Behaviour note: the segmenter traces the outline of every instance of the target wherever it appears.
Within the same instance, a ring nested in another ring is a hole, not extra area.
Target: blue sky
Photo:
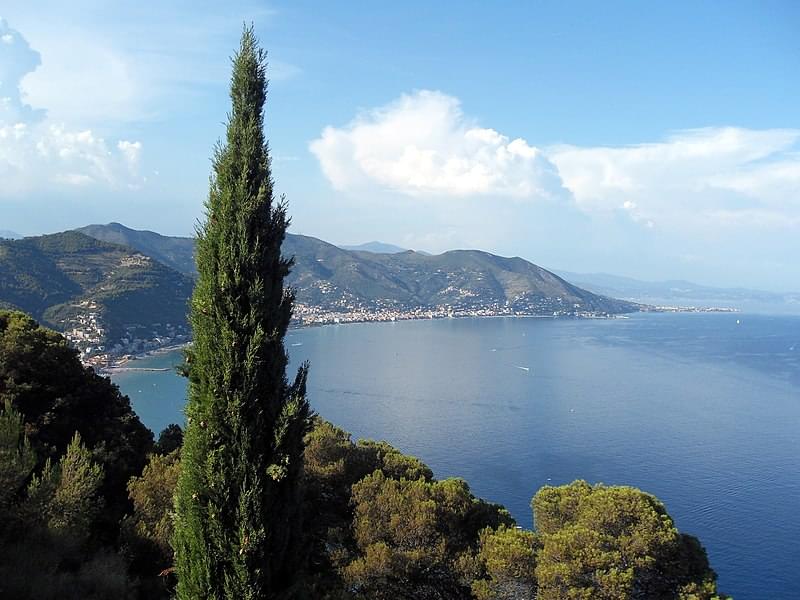
[[[531,2],[475,3],[149,2],[12,2],[0,7],[0,230],[36,235],[109,220],[168,234],[189,235],[202,212],[213,144],[221,136],[226,112],[229,60],[244,22],[253,22],[270,58],[271,83],[267,117],[277,188],[288,196],[294,231],[342,244],[376,239],[432,252],[468,246],[526,258],[546,267],[585,272],[601,271],[649,279],[683,278],[711,284],[800,291],[800,76],[800,4],[793,2]]]

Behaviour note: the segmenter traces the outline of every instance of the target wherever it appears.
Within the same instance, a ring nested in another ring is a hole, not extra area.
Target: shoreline
[[[138,354],[126,355],[119,357],[111,357],[109,365],[98,369],[97,372],[102,375],[110,375],[116,373],[142,371],[169,371],[173,369],[169,368],[153,368],[129,366],[129,364],[138,360],[183,349],[191,345],[191,341],[175,344],[171,344],[163,346]]]
[[[564,318],[579,319],[605,319],[624,318],[624,315],[589,316],[567,315],[527,315],[500,314],[496,315],[453,315],[408,317],[392,319],[357,319],[334,322],[302,323],[290,323],[287,332],[305,329],[320,327],[365,324],[378,324],[455,319],[464,319],[473,318],[477,319],[500,318],[527,318],[550,319]],[[111,357],[109,365],[95,369],[100,375],[109,375],[126,372],[147,371],[169,371],[169,368],[153,368],[129,366],[132,362],[161,354],[165,354],[191,346],[192,340],[178,344],[170,344],[138,354],[125,355],[118,357]]]
[[[649,310],[615,314],[562,314],[558,315],[536,314],[462,314],[419,316],[411,316],[396,318],[359,318],[337,321],[330,321],[291,323],[286,332],[310,328],[346,325],[400,323],[405,322],[456,319],[486,319],[497,318],[597,320],[628,319],[630,314],[653,313],[740,313],[739,309],[722,308],[674,307],[658,306]],[[153,368],[129,366],[131,362],[183,349],[191,345],[191,341],[167,345],[143,353],[131,355],[125,355],[118,358],[112,357],[108,366],[97,369],[99,374],[108,375],[125,372],[146,371],[168,371],[173,369],[167,368]]]

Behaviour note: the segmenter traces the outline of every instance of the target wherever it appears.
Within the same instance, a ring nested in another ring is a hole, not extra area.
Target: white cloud
[[[722,127],[681,131],[661,142],[622,147],[592,147],[560,146],[547,152],[557,167],[566,188],[571,191],[579,207],[588,212],[616,210],[620,206],[637,221],[677,226],[744,225],[794,226],[800,216],[800,159],[796,152],[800,135],[800,130],[784,129],[754,130],[732,127]]]
[[[587,215],[619,213],[645,229],[731,227],[796,227],[800,219],[800,129],[755,130],[735,127],[718,127],[679,131],[662,141],[619,147],[584,147],[569,145],[538,148],[525,141],[477,125],[462,112],[459,100],[439,92],[423,91],[403,96],[388,105],[362,113],[344,127],[329,126],[309,145],[334,189],[348,191],[383,189],[413,196],[522,198],[565,197]]]
[[[752,197],[756,197],[770,204],[779,205],[784,202],[791,202],[795,204],[800,204],[800,155],[795,154],[785,159],[765,164],[757,164],[712,178],[712,184],[723,189],[729,189]]]
[[[400,98],[385,106],[363,113],[344,128],[326,127],[320,138],[311,142],[310,148],[319,160],[325,174],[336,189],[345,190],[376,186],[410,195],[436,195],[449,196],[494,195],[518,198],[547,198],[557,196],[561,191],[554,168],[541,151],[520,138],[512,140],[492,129],[482,128],[464,116],[457,99],[435,91],[420,91]]]
[[[133,142],[125,140],[122,140],[117,143],[117,148],[123,156],[128,168],[133,173],[137,173],[139,165],[142,147],[141,142]]]
[[[37,0],[34,7],[21,4],[6,13],[42,56],[41,66],[22,80],[21,89],[26,102],[33,106],[46,108],[51,118],[72,125],[97,127],[149,120],[159,120],[206,103],[228,84],[230,73],[229,58],[245,23],[254,22],[265,28],[275,19],[276,11],[254,0],[233,0],[223,3],[207,3],[199,10],[196,2],[180,0],[159,4],[156,10],[147,3],[120,3],[111,10],[100,10],[92,0],[77,0],[67,3],[51,0]],[[268,78],[277,85],[303,74],[301,69],[276,50],[269,53]]]
[[[0,197],[16,195],[38,189],[66,186],[85,186],[94,184],[112,188],[124,185],[138,185],[141,181],[138,171],[138,159],[141,143],[121,142],[115,147],[110,147],[103,138],[96,136],[91,130],[75,131],[67,129],[60,125],[15,123],[10,125],[0,124],[0,172],[3,182]]]
[[[13,196],[33,190],[78,186],[99,185],[111,188],[141,184],[142,179],[138,173],[142,146],[140,142],[122,141],[112,146],[90,129],[69,127],[49,119],[40,111],[33,110],[21,97],[19,87],[21,80],[39,65],[39,55],[27,45],[27,41],[0,19],[0,37],[10,36],[13,43],[13,51],[0,57],[0,91],[2,98],[0,105],[0,175],[4,184],[0,188],[0,197]]]
[[[73,186],[84,186],[92,183],[95,181],[89,175],[77,173],[66,173],[61,175],[56,175],[55,180]]]
[[[25,76],[21,83],[22,98],[30,105],[46,109],[51,118],[70,123],[136,121],[147,116],[148,89],[137,72],[137,66],[112,47],[95,39],[83,36],[78,32],[65,29],[59,37],[43,36],[36,46],[43,58],[41,66]]]

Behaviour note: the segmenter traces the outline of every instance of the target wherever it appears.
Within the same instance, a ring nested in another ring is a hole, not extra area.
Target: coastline
[[[393,323],[417,321],[474,318],[482,319],[493,318],[527,318],[550,319],[563,318],[586,319],[603,319],[624,318],[624,315],[586,316],[580,315],[546,315],[524,314],[486,314],[482,315],[470,314],[454,314],[452,315],[418,316],[408,316],[397,318],[349,318],[344,320],[312,322],[300,322],[294,321],[289,324],[288,331],[292,331],[317,327],[378,323]],[[117,357],[110,356],[106,366],[94,367],[99,374],[109,376],[116,373],[142,371],[168,371],[170,368],[154,368],[130,366],[130,363],[149,357],[180,350],[191,345],[191,340],[177,344],[171,344],[136,354],[128,354]]]
[[[357,324],[386,323],[394,323],[416,321],[455,319],[523,318],[528,319],[584,319],[588,320],[605,319],[626,319],[631,314],[647,312],[726,313],[739,313],[739,309],[711,307],[686,307],[642,306],[648,310],[633,311],[629,313],[609,314],[599,313],[530,314],[508,313],[482,314],[471,311],[446,313],[434,311],[422,314],[411,313],[404,315],[388,317],[373,313],[342,313],[337,317],[329,317],[316,320],[309,320],[301,318],[290,323],[288,331],[299,330],[308,328]],[[168,368],[152,368],[131,366],[130,363],[148,357],[180,350],[191,345],[191,341],[166,345],[141,353],[117,357],[109,356],[108,365],[97,368],[97,372],[103,375],[110,375],[115,373],[137,371],[168,371]],[[336,313],[326,313],[331,316]]]
[[[171,344],[163,346],[137,354],[130,354],[117,357],[109,357],[109,364],[96,370],[100,375],[110,375],[114,373],[137,371],[169,371],[169,368],[153,368],[129,366],[130,363],[149,357],[164,354],[183,349],[191,345],[191,341],[175,344]]]

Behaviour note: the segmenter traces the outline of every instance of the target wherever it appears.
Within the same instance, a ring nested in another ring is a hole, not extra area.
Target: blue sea
[[[636,314],[628,318],[601,320],[522,318],[461,319],[330,326],[289,331],[286,342],[294,365],[310,360],[309,396],[315,411],[359,437],[384,439],[430,464],[437,477],[465,477],[476,495],[506,505],[521,525],[532,526],[530,498],[541,485],[562,484],[579,478],[594,482],[635,485],[663,500],[680,530],[698,536],[707,549],[722,591],[742,599],[800,598],[800,317],[735,314]],[[145,423],[157,432],[171,422],[182,422],[186,382],[171,372],[127,372],[113,376]],[[134,366],[158,367],[173,365],[181,358],[176,352],[135,361]]]

